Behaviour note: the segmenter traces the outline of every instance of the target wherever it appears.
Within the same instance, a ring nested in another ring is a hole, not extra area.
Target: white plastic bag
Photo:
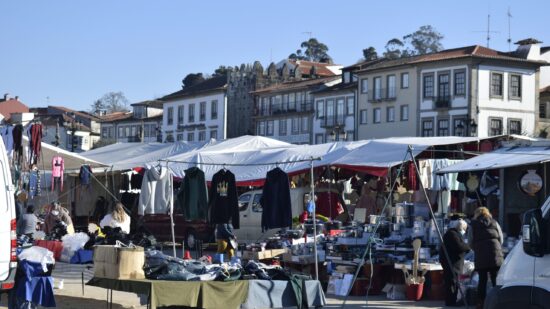
[[[55,261],[53,252],[45,248],[35,246],[28,248],[23,250],[18,256],[19,260],[26,260],[30,262],[40,263],[42,267],[44,272],[48,272],[47,265],[50,264],[55,264]]]
[[[68,234],[62,237],[63,247],[64,248],[69,248],[73,253],[83,248],[85,244],[89,241],[89,236],[85,233],[77,233],[70,235]]]

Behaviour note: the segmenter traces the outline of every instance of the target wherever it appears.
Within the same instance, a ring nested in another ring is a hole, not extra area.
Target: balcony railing
[[[369,101],[372,102],[379,102],[387,100],[395,100],[396,98],[396,89],[395,87],[392,87],[388,88],[376,88],[371,91],[369,95]]]
[[[338,115],[336,116],[325,116],[322,119],[321,123],[321,127],[325,128],[340,127],[344,127],[345,125],[345,119],[344,115]]]
[[[312,112],[314,109],[314,105],[313,100],[303,100],[305,101],[287,102],[289,103],[272,104],[269,108],[269,106],[265,108],[261,108],[256,112],[256,116],[270,116],[289,113],[293,113]]]
[[[449,108],[450,106],[451,101],[451,97],[449,96],[438,96],[435,100],[435,107],[438,108]]]

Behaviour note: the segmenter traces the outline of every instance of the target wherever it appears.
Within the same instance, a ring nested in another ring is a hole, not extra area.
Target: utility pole
[[[511,51],[511,45],[512,41],[511,36],[511,20],[512,16],[510,11],[510,7],[508,7],[507,15],[508,19],[508,38],[507,40],[509,48],[509,51]]]

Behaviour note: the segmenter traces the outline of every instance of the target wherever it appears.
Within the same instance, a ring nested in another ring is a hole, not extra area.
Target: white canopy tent
[[[529,146],[527,147],[507,147],[496,150],[490,153],[483,154],[465,161],[442,169],[436,172],[443,174],[446,173],[467,172],[480,171],[494,169],[498,169],[517,166],[542,163],[550,161],[550,147],[543,147]]]

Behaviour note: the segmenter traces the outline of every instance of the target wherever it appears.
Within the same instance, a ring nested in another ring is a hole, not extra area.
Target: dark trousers
[[[443,271],[444,278],[445,300],[445,305],[447,306],[451,306],[455,304],[456,304],[457,298],[458,289],[459,289],[457,280],[456,279],[458,274],[456,274],[450,269],[444,266]]]
[[[492,267],[494,268],[478,269],[477,271],[479,275],[478,294],[478,299],[481,301],[485,299],[486,295],[486,288],[488,279],[488,275],[490,275],[491,281],[493,288],[496,284],[496,279],[499,268],[500,267]]]

